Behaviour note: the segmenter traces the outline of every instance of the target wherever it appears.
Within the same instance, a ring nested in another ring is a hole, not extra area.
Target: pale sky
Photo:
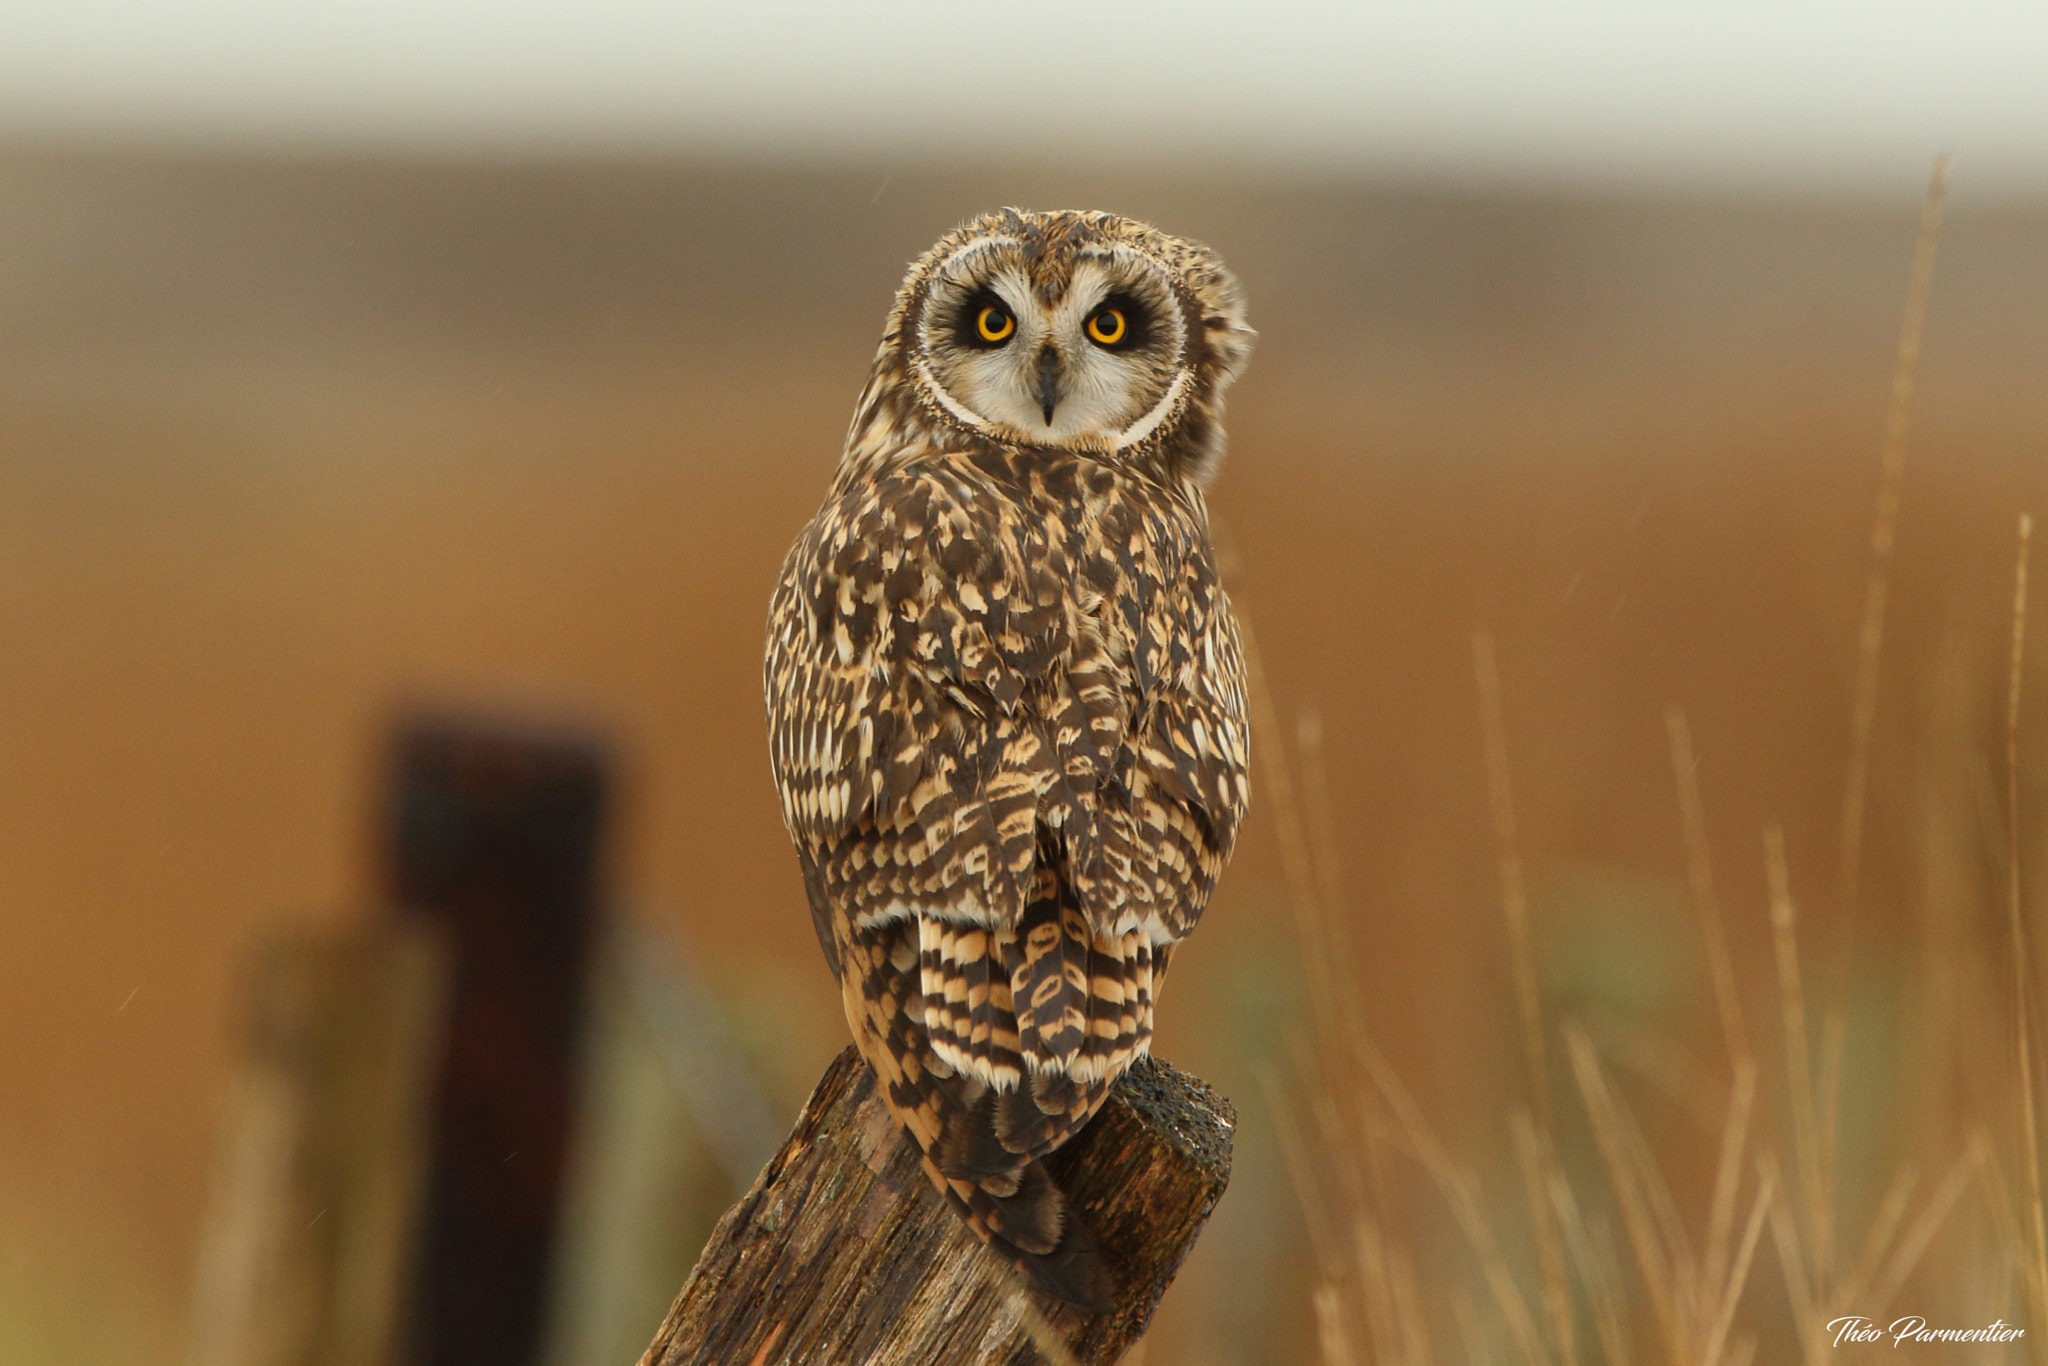
[[[606,0],[0,0],[0,133],[466,150],[654,149],[864,158],[988,153],[1122,160],[1138,155],[1183,166],[1244,160],[1470,177],[1777,184],[1876,190],[1916,189],[1937,151],[1955,152],[1959,181],[2048,195],[2048,0],[1742,0],[1632,4],[1614,0],[1475,0],[1390,4],[1030,1],[1020,4],[776,0],[740,7]]]

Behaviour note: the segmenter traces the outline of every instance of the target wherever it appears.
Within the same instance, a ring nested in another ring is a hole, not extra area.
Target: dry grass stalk
[[[1709,847],[1698,780],[1698,766],[1686,714],[1676,704],[1666,708],[1665,719],[1681,812],[1681,822],[1687,849],[1690,890],[1700,925],[1729,1063],[1739,1071],[1742,1060],[1749,1057],[1750,1050],[1718,900],[1714,888]]]
[[[1656,1312],[1664,1344],[1664,1360],[1675,1366],[1724,1366],[1738,1308],[1764,1222],[1775,1195],[1775,1180],[1767,1175],[1760,1182],[1744,1232],[1731,1253],[1703,1264],[1697,1261],[1660,1170],[1639,1129],[1606,1078],[1589,1037],[1575,1024],[1565,1030],[1570,1058],[1643,1280]],[[1745,1114],[1733,1117],[1723,1138],[1727,1147],[1738,1150],[1748,1121]],[[1731,1100],[1737,1111],[1747,1110],[1747,1101]],[[1603,1331],[1603,1342],[1619,1335],[1612,1328]],[[1753,1063],[1743,1073],[1753,1074]]]
[[[1918,1181],[1918,1173],[1908,1166],[1902,1166],[1893,1174],[1893,1178],[1868,1229],[1862,1246],[1836,1292],[1835,1303],[1856,1304],[1862,1302],[1863,1290],[1869,1283],[1904,1219],[1910,1198]]]
[[[1577,1366],[1579,1358],[1569,1282],[1561,1234],[1547,1195],[1549,1173],[1556,1168],[1554,1128],[1540,995],[1537,983],[1508,754],[1500,677],[1494,640],[1490,632],[1479,630],[1473,637],[1474,664],[1479,696],[1489,794],[1504,913],[1509,936],[1522,1039],[1535,1118],[1534,1134],[1523,1164],[1526,1192],[1534,1228],[1546,1310],[1559,1360],[1566,1366]]]
[[[1807,1271],[1807,1259],[1799,1237],[1797,1223],[1773,1153],[1765,1149],[1757,1154],[1756,1167],[1760,1185],[1773,1191],[1768,1206],[1768,1222],[1802,1350],[1802,1359],[1811,1364],[1824,1360],[1824,1345],[1815,1335],[1821,1322]]]
[[[1320,1357],[1325,1366],[1346,1366],[1350,1363],[1365,1361],[1353,1347],[1343,1288],[1339,1284],[1326,1280],[1319,1280],[1312,1290],[1312,1302],[1316,1319]]]
[[[1357,1058],[1395,1118],[1408,1149],[1429,1174],[1478,1261],[1484,1279],[1524,1358],[1532,1364],[1546,1361],[1535,1321],[1503,1254],[1497,1234],[1486,1215],[1476,1182],[1449,1154],[1413,1098],[1371,1040],[1360,1035],[1354,1042]]]
[[[1705,1258],[1699,1275],[1702,1296],[1718,1296],[1730,1316],[1746,1278],[1749,1251],[1739,1255],[1739,1269],[1730,1269],[1731,1235],[1756,1095],[1757,1064],[1752,1054],[1727,944],[1724,920],[1713,884],[1710,853],[1690,727],[1683,709],[1674,705],[1666,708],[1665,720],[1688,857],[1688,875],[1732,1074],[1709,1210]],[[1745,1245],[1753,1252],[1754,1240],[1776,1187],[1767,1181],[1761,1185]],[[1706,1362],[1718,1361],[1728,1341],[1731,1324],[1718,1318],[1701,1357]]]
[[[1852,747],[1842,815],[1838,888],[1845,925],[1852,923],[1860,873],[1872,734],[1876,708],[1878,676],[1888,596],[1890,559],[1894,548],[1912,406],[1934,265],[1938,250],[1950,171],[1949,157],[1936,159],[1924,199],[1894,365],[1881,460],[1880,482],[1870,541],[1871,563],[1858,639],[1857,665],[1851,714]]]
[[[1355,1227],[1358,1257],[1369,1305],[1373,1340],[1378,1361],[1399,1363],[1403,1366],[1431,1366],[1433,1355],[1411,1264],[1399,1246],[1387,1238],[1376,1219],[1360,1218]]]
[[[1979,1132],[1957,1160],[1917,1220],[1912,1221],[1896,1244],[1880,1275],[1876,1276],[1866,1297],[1857,1293],[1852,1301],[1870,1304],[1873,1314],[1887,1310],[1919,1262],[1928,1245],[1949,1216],[1974,1175],[1981,1176],[1989,1156],[1989,1143]]]
[[[1901,500],[1905,456],[1923,335],[1950,174],[1950,159],[1944,155],[1935,161],[1923,202],[1894,365],[1870,544],[1870,566],[1860,627],[1851,718],[1851,749],[1840,827],[1835,989],[1828,998],[1822,1053],[1821,1106],[1823,1180],[1817,1190],[1824,1207],[1832,1192],[1832,1168],[1839,1114],[1841,1068],[1846,1022],[1847,975],[1859,914],[1860,880],[1872,744],[1891,561]]]
[[[1708,1237],[1703,1272],[1706,1285],[1722,1285],[1727,1273],[1730,1239],[1756,1092],[1757,1067],[1753,1059],[1745,1054],[1735,1058],[1735,1069],[1719,1151],[1709,1217]]]
[[[1556,1333],[1560,1356],[1576,1360],[1576,1337],[1571,1331],[1572,1309],[1562,1232],[1552,1193],[1552,1175],[1556,1166],[1545,1151],[1543,1138],[1537,1131],[1527,1111],[1518,1108],[1510,1115],[1510,1128],[1532,1229],[1556,1229],[1555,1238],[1544,1240],[1543,1249],[1555,1252],[1557,1266],[1544,1265],[1546,1310]]]
[[[1821,1132],[1812,1075],[1803,986],[1798,957],[1795,905],[1791,896],[1782,830],[1766,829],[1764,840],[1772,928],[1779,987],[1791,1120],[1803,1212],[1806,1219],[1804,1255],[1795,1266],[1804,1278],[1803,1297],[1814,1308],[1826,1302],[1829,1278],[1831,1229],[1824,1186]]]
[[[1476,1256],[1501,1314],[1529,1366],[1549,1366],[1540,1334],[1503,1255],[1472,1178],[1453,1161],[1362,1027],[1351,986],[1350,957],[1321,893],[1336,877],[1335,833],[1326,819],[1312,827],[1305,814],[1284,742],[1263,747],[1262,781],[1277,818],[1285,870],[1302,940],[1320,1063],[1302,1069],[1322,1080],[1310,1102],[1325,1153],[1347,1153],[1359,1134],[1375,1127],[1365,1112],[1375,1096],[1385,1106],[1405,1147],[1429,1173]],[[1282,1120],[1283,1144],[1305,1206],[1321,1204],[1330,1178],[1346,1183],[1349,1207],[1360,1212],[1352,1230],[1352,1249],[1327,1219],[1311,1217],[1319,1264],[1318,1327],[1328,1362],[1353,1360],[1359,1338],[1343,1305],[1329,1297],[1351,1285],[1364,1308],[1366,1340],[1373,1342],[1380,1361],[1428,1360],[1428,1337],[1420,1317],[1413,1293],[1397,1294],[1386,1260],[1372,1249],[1382,1244],[1354,1163],[1339,1162],[1337,1173],[1319,1169],[1291,1120]],[[1245,648],[1254,722],[1266,735],[1283,735],[1254,637],[1247,629]],[[1327,799],[1320,789],[1319,728],[1311,715],[1296,728],[1297,756],[1312,798]],[[1327,846],[1318,859],[1309,832],[1319,829]],[[1351,1084],[1360,1069],[1370,1084],[1369,1091]],[[1275,1115],[1286,1115],[1285,1103],[1275,1103]]]
[[[1605,1366],[1629,1366],[1633,1358],[1618,1260],[1604,1228],[1590,1227],[1569,1187],[1560,1176],[1553,1189],[1565,1240],[1586,1291],[1597,1340],[1600,1344]]]
[[[1749,1269],[1767,1213],[1775,1194],[1770,1184],[1759,1185],[1735,1261],[1722,1286],[1719,1306],[1700,1358],[1703,1366],[1721,1366],[1722,1354],[1730,1339],[1736,1311],[1747,1282]]]
[[[1528,906],[1508,759],[1500,679],[1494,642],[1490,633],[1481,629],[1473,637],[1474,666],[1478,685],[1489,797],[1502,898],[1511,951],[1511,964],[1531,1093],[1539,1130],[1549,1131],[1552,1122],[1541,1008],[1529,928]]]
[[[1829,1139],[1817,1111],[1807,1052],[1809,1043],[1797,943],[1796,908],[1790,892],[1782,832],[1772,829],[1765,831],[1766,867],[1783,1018],[1790,1115],[1800,1175],[1804,1238],[1790,1201],[1780,1194],[1770,1200],[1770,1218],[1806,1361],[1823,1361],[1828,1345],[1825,1325],[1840,1314],[1884,1307],[1916,1267],[1923,1251],[1952,1210],[1978,1160],[1969,1154],[1959,1160],[1915,1221],[1905,1223],[1915,1179],[1909,1170],[1898,1171],[1873,1217],[1854,1264],[1845,1276],[1836,1277],[1832,1254],[1833,1222],[1825,1185],[1833,1177],[1823,1152]],[[1775,1189],[1780,1185],[1773,1159],[1765,1152],[1759,1156],[1760,1180]]]
[[[1668,1359],[1676,1366],[1693,1361],[1689,1348],[1692,1338],[1671,1255],[1637,1165],[1633,1148],[1624,1131],[1627,1125],[1621,1107],[1608,1087],[1590,1040],[1576,1024],[1566,1026],[1567,1054],[1591,1119],[1597,1144],[1623,1217],[1624,1226],[1659,1325]]]

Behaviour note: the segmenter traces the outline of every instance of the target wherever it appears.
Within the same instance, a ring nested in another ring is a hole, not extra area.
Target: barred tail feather
[[[1015,930],[928,913],[861,925],[836,918],[833,929],[850,1025],[894,1112],[921,1149],[928,1176],[980,1239],[1048,1294],[1093,1312],[1113,1306],[1116,1285],[1093,1232],[1072,1210],[1040,1159],[1072,1139],[1094,1117],[1115,1079],[1150,1039],[1152,991],[1164,957],[1139,929],[1120,934],[1096,930],[1065,881],[1042,866],[1030,880],[1030,895]]]
[[[1031,1073],[1065,1072],[1082,1046],[1086,1025],[1090,930],[1079,908],[1062,898],[1033,900],[1025,909],[1010,970],[1010,983],[1022,1054]]]

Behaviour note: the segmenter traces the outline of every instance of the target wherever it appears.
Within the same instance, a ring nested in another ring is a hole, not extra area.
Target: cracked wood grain
[[[1104,1244],[1121,1286],[1113,1311],[1091,1316],[1031,1289],[981,1244],[926,1180],[918,1154],[875,1089],[874,1073],[849,1046],[824,1074],[787,1140],[751,1189],[722,1218],[640,1366],[840,1366],[922,1366],[926,1363],[1074,1363],[1108,1366],[1136,1342],[1228,1182],[1234,1114],[1229,1102],[1200,1081],[1146,1056],[1130,1068],[1086,1131],[1051,1157],[1047,1165]]]

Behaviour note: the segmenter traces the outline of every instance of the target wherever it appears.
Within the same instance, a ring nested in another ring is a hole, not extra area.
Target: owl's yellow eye
[[[1016,326],[1014,318],[1003,309],[995,306],[985,306],[978,312],[976,324],[978,334],[984,341],[995,343],[1004,341],[1012,335]]]
[[[1090,317],[1086,325],[1086,331],[1092,340],[1104,346],[1113,346],[1123,340],[1128,330],[1125,315],[1120,309],[1107,308]]]

